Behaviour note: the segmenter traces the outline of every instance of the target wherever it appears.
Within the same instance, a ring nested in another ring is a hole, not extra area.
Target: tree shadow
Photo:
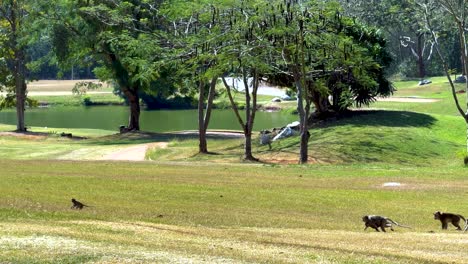
[[[111,135],[95,138],[91,138],[86,141],[90,144],[105,145],[117,145],[140,144],[156,142],[168,142],[176,140],[189,140],[198,139],[198,132],[194,131],[172,132],[162,133],[139,131],[132,131],[125,133],[119,133]],[[206,136],[208,140],[209,139],[233,139],[243,137],[243,134],[235,133],[219,132],[208,132]]]
[[[435,118],[427,114],[405,111],[379,110],[353,110],[340,115],[340,116],[333,120],[327,120],[313,125],[313,127],[322,127],[324,126],[329,127],[345,125],[352,125],[361,127],[364,126],[376,126],[399,127],[431,127],[436,122]]]

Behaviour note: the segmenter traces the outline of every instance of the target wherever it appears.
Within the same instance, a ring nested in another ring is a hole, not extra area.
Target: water
[[[120,125],[127,125],[129,109],[124,106],[96,106],[92,107],[64,107],[44,108],[26,109],[25,122],[27,126],[40,127],[75,128],[89,128],[111,130],[117,131]],[[159,110],[155,111],[141,111],[140,122],[141,130],[155,132],[163,132],[185,130],[193,130],[197,129],[197,110]],[[268,129],[274,127],[280,127],[297,120],[297,116],[285,113],[275,112],[257,112],[255,121],[254,130]],[[213,110],[209,127],[209,129],[217,129],[242,130],[232,110]],[[0,111],[0,123],[16,125],[16,115],[14,109],[10,109]],[[245,119],[245,114],[241,113],[242,118]]]

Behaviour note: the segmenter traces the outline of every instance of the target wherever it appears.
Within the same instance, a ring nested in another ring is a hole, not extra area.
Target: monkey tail
[[[397,226],[405,228],[413,229],[411,228],[413,227],[402,225],[396,222],[391,219],[387,218],[388,221],[396,225]]]
[[[466,219],[461,215],[457,215],[466,222],[468,222],[468,219]]]

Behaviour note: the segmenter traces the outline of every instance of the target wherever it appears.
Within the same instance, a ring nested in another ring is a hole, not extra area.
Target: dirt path
[[[155,143],[141,144],[128,147],[119,150],[106,155],[100,159],[103,160],[112,160],[133,161],[144,161],[145,159],[146,151],[150,148],[165,148],[169,145],[168,144],[167,142],[157,142]]]

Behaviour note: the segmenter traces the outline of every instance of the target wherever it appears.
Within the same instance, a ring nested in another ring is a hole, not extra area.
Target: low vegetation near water
[[[209,148],[215,155],[196,155],[197,143],[195,138],[171,134],[142,133],[115,135],[113,131],[49,128],[31,128],[38,133],[19,137],[7,133],[0,136],[0,262],[25,263],[71,263],[172,262],[241,263],[245,262],[288,263],[320,262],[325,263],[467,263],[468,233],[440,230],[440,223],[432,219],[432,213],[437,210],[468,214],[467,199],[467,171],[462,162],[465,126],[463,120],[450,111],[454,109],[446,83],[441,77],[428,86],[417,86],[417,82],[397,83],[398,95],[437,98],[439,102],[420,104],[413,103],[381,102],[372,105],[373,110],[321,124],[311,129],[310,153],[312,166],[286,165],[297,162],[298,154],[298,138],[291,138],[274,143],[270,151],[267,146],[256,146],[254,153],[262,163],[246,164],[241,161],[242,139],[209,139]],[[112,151],[134,144],[155,141],[169,142],[168,148],[150,150],[147,155],[151,162],[125,162],[93,161]],[[396,232],[386,234],[363,230],[364,226],[360,219],[364,214],[382,214],[414,229],[397,228]],[[80,211],[70,209],[72,197],[93,206]],[[63,130],[88,139],[71,139],[58,136]],[[399,187],[383,187],[385,182],[399,182]],[[3,125],[0,130],[11,131],[14,127]]]

